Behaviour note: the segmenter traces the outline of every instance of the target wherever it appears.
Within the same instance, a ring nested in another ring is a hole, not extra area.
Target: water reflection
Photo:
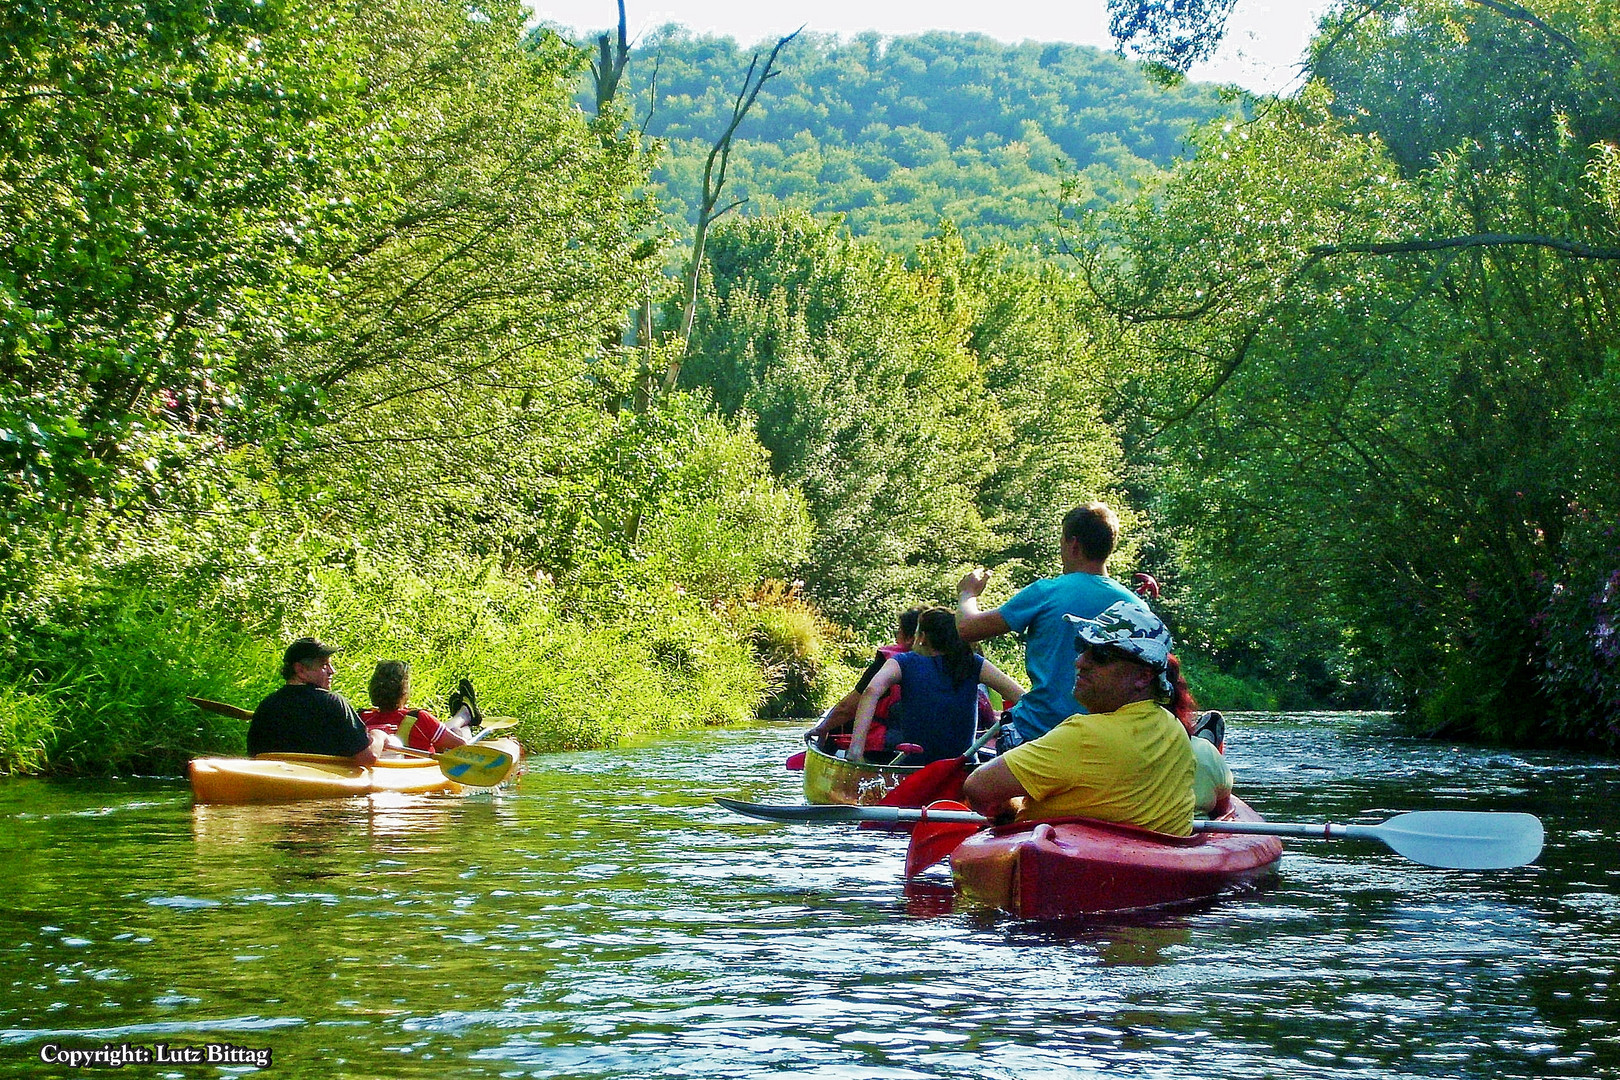
[[[1376,846],[1289,842],[1279,877],[1267,887],[1163,914],[1040,925],[952,905],[942,869],[921,884],[902,885],[903,840],[877,832],[743,822],[711,805],[712,795],[794,802],[799,778],[780,767],[795,742],[790,728],[718,732],[611,752],[539,758],[516,791],[490,797],[192,809],[176,782],[75,785],[0,782],[0,810],[12,824],[12,872],[0,885],[0,1075],[36,1076],[42,1042],[208,1041],[274,1046],[277,1071],[293,1076],[763,1077],[1199,1077],[1620,1076],[1613,989],[1620,946],[1620,864],[1609,809],[1620,794],[1620,769],[1584,759],[1434,746],[1392,738],[1361,717],[1235,718],[1228,741],[1242,791],[1273,820],[1364,820],[1394,811],[1436,807],[1531,810],[1546,820],[1549,844],[1538,866],[1493,875],[1419,868]]]

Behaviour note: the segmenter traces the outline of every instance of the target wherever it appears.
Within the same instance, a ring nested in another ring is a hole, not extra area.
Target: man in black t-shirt
[[[282,674],[287,683],[264,699],[255,710],[247,735],[249,755],[269,753],[311,753],[351,758],[358,765],[372,765],[385,748],[386,735],[380,730],[368,732],[350,703],[329,689],[335,669],[330,658],[340,650],[325,645],[310,636],[295,640],[284,652]]]

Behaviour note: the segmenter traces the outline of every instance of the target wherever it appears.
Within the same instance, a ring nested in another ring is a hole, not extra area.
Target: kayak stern
[[[807,748],[803,774],[805,801],[810,804],[875,805],[905,778],[918,771],[922,766],[879,766],[864,762],[857,764],[825,753],[813,746]]]
[[[1051,919],[1074,915],[1146,908],[1205,898],[1271,874],[1282,853],[1281,842],[1276,837],[1204,832],[1187,837],[1170,836],[1131,826],[1085,819],[1014,824],[982,831],[964,841],[951,855],[952,875],[963,898],[1028,919]],[[1262,820],[1236,797],[1226,819],[1241,821]]]

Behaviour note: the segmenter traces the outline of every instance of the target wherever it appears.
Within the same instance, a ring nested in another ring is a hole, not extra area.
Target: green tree
[[[308,272],[310,251],[348,219],[348,208],[329,198],[340,175],[368,167],[360,155],[332,153],[353,122],[352,60],[344,54],[346,12],[296,0],[194,2],[190,0],[101,0],[13,7],[0,30],[0,416],[0,539],[9,569],[18,570],[18,550],[45,529],[68,535],[89,512],[138,510],[183,491],[191,464],[216,454],[222,441],[253,439],[265,416],[303,393],[253,361],[253,345],[306,333],[319,285]]]
[[[980,431],[994,463],[979,485],[975,501],[991,537],[980,557],[1018,586],[1050,573],[1059,561],[1060,518],[1070,507],[1095,498],[1107,499],[1124,512],[1127,540],[1118,564],[1131,561],[1140,532],[1124,491],[1125,469],[1116,430],[1104,411],[1119,373],[1111,369],[1101,340],[1108,330],[1079,283],[1058,273],[1054,266],[1030,267],[997,248],[970,255],[956,229],[947,225],[917,250],[909,265],[930,282],[947,317],[967,326],[966,347],[975,359],[993,408],[985,415],[1001,417],[1001,425],[986,424]]]
[[[706,387],[726,414],[751,413],[777,475],[803,489],[817,535],[804,569],[809,592],[826,610],[868,628],[887,627],[898,607],[945,594],[950,568],[980,555],[989,539],[974,500],[1004,426],[998,408],[987,396],[974,358],[966,349],[967,324],[941,300],[939,282],[906,270],[898,260],[855,242],[833,225],[793,214],[729,223],[712,235],[707,283],[682,381]]]
[[[792,208],[842,216],[853,235],[873,238],[893,253],[908,253],[925,240],[941,218],[953,220],[973,249],[1001,244],[1035,250],[1050,243],[1053,204],[1068,169],[1081,172],[1097,195],[1097,207],[1131,189],[1139,173],[1167,165],[1182,153],[1191,126],[1240,109],[1212,86],[1159,86],[1129,63],[1094,48],[1058,44],[1003,45],[981,36],[939,33],[885,38],[873,33],[846,41],[802,33],[781,53],[781,72],[737,136],[729,181],[734,197],[747,197],[750,211],[771,215]],[[653,188],[670,219],[684,230],[697,222],[702,171],[716,133],[725,129],[735,96],[735,74],[747,66],[749,51],[729,39],[701,36],[671,25],[642,38],[618,90],[649,133],[667,147],[653,175]]]
[[[584,427],[612,422],[601,413],[624,390],[619,328],[657,270],[656,247],[641,240],[652,208],[627,194],[644,178],[647,161],[612,113],[587,122],[569,99],[583,59],[553,35],[521,43],[523,11],[518,3],[485,6],[484,18],[470,20],[459,6],[421,0],[367,4],[352,25],[378,167],[335,194],[358,207],[351,228],[324,246],[317,269],[326,285],[322,333],[287,345],[278,362],[298,380],[314,388],[318,403],[303,436],[278,443],[281,468],[317,478],[330,501],[367,528],[394,532],[403,544],[421,517],[459,524],[469,550],[501,551],[505,535],[489,525],[508,516],[494,503],[512,497],[515,477],[537,484]]]
[[[1295,101],[1274,103],[1260,122],[1216,133],[1161,191],[1091,234],[1087,270],[1144,355],[1157,415],[1142,432],[1163,456],[1167,515],[1188,529],[1198,567],[1229,601],[1226,613],[1282,638],[1323,640],[1326,628],[1366,673],[1390,672],[1426,727],[1515,739],[1591,737],[1603,695],[1572,711],[1550,712],[1548,686],[1560,681],[1542,643],[1549,587],[1601,579],[1585,561],[1602,544],[1570,545],[1571,528],[1620,513],[1602,462],[1614,451],[1597,402],[1611,392],[1617,231],[1604,180],[1609,151],[1572,135],[1608,126],[1614,100],[1605,92],[1614,5],[1551,6],[1561,30],[1513,5],[1427,2],[1376,6],[1345,4],[1313,53],[1322,79]],[[1376,77],[1399,69],[1428,88],[1420,95]]]

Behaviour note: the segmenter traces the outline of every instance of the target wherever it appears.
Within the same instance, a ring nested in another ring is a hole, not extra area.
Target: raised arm
[[[959,583],[959,596],[957,614],[958,635],[965,641],[972,643],[1009,633],[1011,628],[998,609],[980,610],[978,599],[989,579],[990,571],[980,566],[962,577]]]

